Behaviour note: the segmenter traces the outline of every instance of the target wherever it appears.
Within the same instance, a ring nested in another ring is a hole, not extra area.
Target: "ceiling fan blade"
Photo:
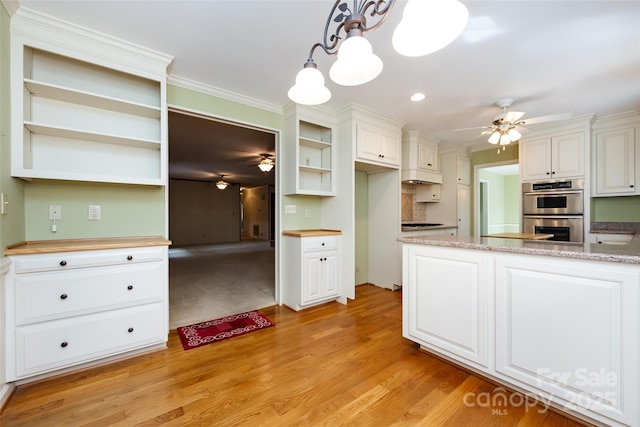
[[[546,122],[566,120],[570,119],[573,115],[570,113],[561,113],[557,114],[544,116],[534,117],[536,118],[525,119],[523,124],[529,125],[534,124]]]
[[[508,112],[507,112],[503,120],[510,123],[514,123],[520,119],[525,113],[526,112],[520,112],[510,111]]]
[[[482,126],[478,127],[464,128],[454,129],[454,131],[477,130],[480,129],[491,129],[495,127],[493,126]]]

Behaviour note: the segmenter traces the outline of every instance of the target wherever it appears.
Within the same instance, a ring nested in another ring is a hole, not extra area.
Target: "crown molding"
[[[172,85],[202,93],[237,103],[267,111],[281,115],[283,114],[283,107],[278,105],[240,94],[232,92],[228,90],[192,80],[187,78],[174,75],[169,75],[167,79],[167,83]]]
[[[153,50],[65,21],[50,16],[24,7],[19,7],[11,18],[11,34],[23,43],[36,48],[44,49],[90,62],[110,68],[116,68],[122,71],[153,78],[164,80],[174,59],[172,56]]]
[[[16,0],[0,0],[0,1],[11,18],[12,17],[13,17],[19,8],[20,6],[18,1]]]

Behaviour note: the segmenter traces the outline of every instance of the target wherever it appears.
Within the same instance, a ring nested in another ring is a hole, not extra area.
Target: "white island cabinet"
[[[403,246],[403,335],[424,349],[477,372],[512,389],[539,400],[542,408],[552,407],[596,425],[619,426],[639,426],[640,422],[640,267],[636,256],[628,256],[617,262],[601,260],[620,250],[606,245],[591,245],[553,250],[541,249],[558,255],[527,254],[527,247],[545,248],[545,243],[507,242],[514,239],[485,239],[479,243],[437,237],[405,238]],[[584,251],[592,251],[597,257],[590,260]]]
[[[329,301],[338,299],[341,293],[339,284],[340,270],[340,232],[333,230],[290,230],[283,233],[282,245],[286,268],[281,275],[282,279],[283,303],[290,308],[298,310]]]
[[[6,308],[6,374],[9,381],[52,375],[68,369],[122,355],[165,345],[168,335],[168,269],[167,246],[170,242],[160,239],[134,238],[96,241],[82,240],[27,243],[7,250],[11,265],[7,276],[5,300]]]

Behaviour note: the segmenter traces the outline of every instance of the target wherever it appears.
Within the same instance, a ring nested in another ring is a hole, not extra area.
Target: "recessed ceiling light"
[[[415,102],[422,101],[424,98],[425,100],[425,94],[420,92],[413,94],[410,98],[410,100]]]

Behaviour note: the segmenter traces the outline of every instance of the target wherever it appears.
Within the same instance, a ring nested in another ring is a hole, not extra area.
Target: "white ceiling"
[[[329,80],[328,71],[334,59],[317,48],[314,58],[333,95],[326,106],[336,110],[354,102],[406,123],[405,130],[421,131],[445,144],[464,144],[476,149],[489,148],[484,137],[478,139],[479,131],[457,131],[453,129],[488,125],[500,111],[493,103],[503,98],[515,98],[512,110],[526,112],[525,118],[568,112],[576,116],[594,113],[599,117],[640,108],[640,1],[576,1],[505,0],[501,1],[462,0],[469,10],[470,20],[463,34],[449,46],[433,54],[417,58],[402,57],[391,47],[391,36],[406,2],[400,1],[381,28],[365,35],[384,64],[384,70],[376,80],[360,87],[340,87]],[[286,94],[306,59],[312,44],[322,39],[325,22],[333,4],[332,0],[295,0],[281,1],[259,0],[155,0],[125,1],[103,0],[20,0],[20,5],[175,56],[170,75],[195,81],[258,100],[278,108],[289,102]],[[416,91],[426,92],[427,99],[419,103],[411,103],[407,98]]]

